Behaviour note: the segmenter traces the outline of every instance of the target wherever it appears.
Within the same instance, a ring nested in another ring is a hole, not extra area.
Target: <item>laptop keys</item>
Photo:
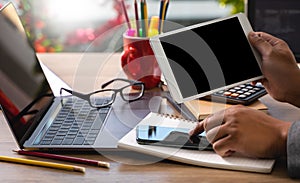
[[[79,137],[76,137],[73,143],[75,145],[82,145],[85,139],[85,137],[81,136],[77,136]]]
[[[88,103],[85,100],[72,98],[67,100],[62,109],[57,116],[55,120],[49,128],[39,144],[42,145],[84,145],[93,145],[111,107],[102,108],[98,110],[90,107]]]

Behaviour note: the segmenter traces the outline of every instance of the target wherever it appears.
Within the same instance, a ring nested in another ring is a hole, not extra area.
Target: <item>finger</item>
[[[258,84],[258,83],[262,83],[262,82],[264,78],[260,79],[259,79],[251,82],[252,85],[254,86]]]
[[[223,157],[226,157],[231,155],[236,151],[234,145],[235,143],[234,138],[233,140],[231,136],[227,136],[225,137],[221,139],[220,139],[214,143],[213,144],[213,148],[216,153]]]
[[[203,122],[204,121],[202,121],[198,123],[195,128],[190,131],[189,134],[191,136],[197,135],[203,132],[204,131]]]
[[[235,153],[235,151],[229,150],[226,152],[225,153],[223,157],[227,157],[233,155],[231,154]]]
[[[269,53],[272,49],[272,45],[266,40],[264,40],[269,38],[269,37],[265,35],[264,38],[261,37],[262,33],[256,33],[252,32],[250,33],[249,34],[249,40],[253,47],[254,46],[261,54],[265,53]]]
[[[273,46],[274,46],[280,42],[282,41],[282,40],[278,38],[273,36],[270,34],[263,32],[257,32],[261,38],[269,43]]]
[[[261,80],[262,85],[263,85],[266,90],[269,90],[270,86],[269,88],[269,83],[267,79],[265,79],[265,78]]]
[[[225,110],[224,110],[217,112],[209,117],[207,117],[207,118],[203,120],[203,126],[205,131],[208,131],[216,127],[221,125],[223,123],[224,119]]]
[[[222,137],[219,133],[221,126],[216,126],[218,127],[213,128],[208,131],[206,131],[206,137],[208,141],[212,144],[218,139]]]
[[[206,137],[209,142],[213,144],[214,143],[219,140],[226,137],[229,133],[228,134],[227,126],[226,124],[222,124],[222,125],[216,127],[208,131],[206,131]]]

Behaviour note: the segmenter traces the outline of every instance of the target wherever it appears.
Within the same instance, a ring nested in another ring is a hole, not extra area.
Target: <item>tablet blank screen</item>
[[[160,39],[161,43],[182,95],[184,98],[192,96],[249,79],[260,76],[262,75],[261,71],[237,17],[234,17],[229,19],[211,24],[206,25],[181,32],[161,37]]]

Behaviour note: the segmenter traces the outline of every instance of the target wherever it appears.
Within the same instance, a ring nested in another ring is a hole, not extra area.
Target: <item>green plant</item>
[[[219,0],[219,3],[224,6],[227,5],[232,5],[232,9],[231,13],[233,14],[241,12],[244,12],[244,0]]]

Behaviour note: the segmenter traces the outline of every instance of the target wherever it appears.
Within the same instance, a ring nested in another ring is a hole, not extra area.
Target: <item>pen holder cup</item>
[[[149,37],[134,37],[123,34],[123,51],[121,57],[121,65],[123,70],[129,79],[134,80],[142,81],[145,85],[145,89],[149,89],[154,88],[158,86],[161,80],[161,71],[149,42]]]

